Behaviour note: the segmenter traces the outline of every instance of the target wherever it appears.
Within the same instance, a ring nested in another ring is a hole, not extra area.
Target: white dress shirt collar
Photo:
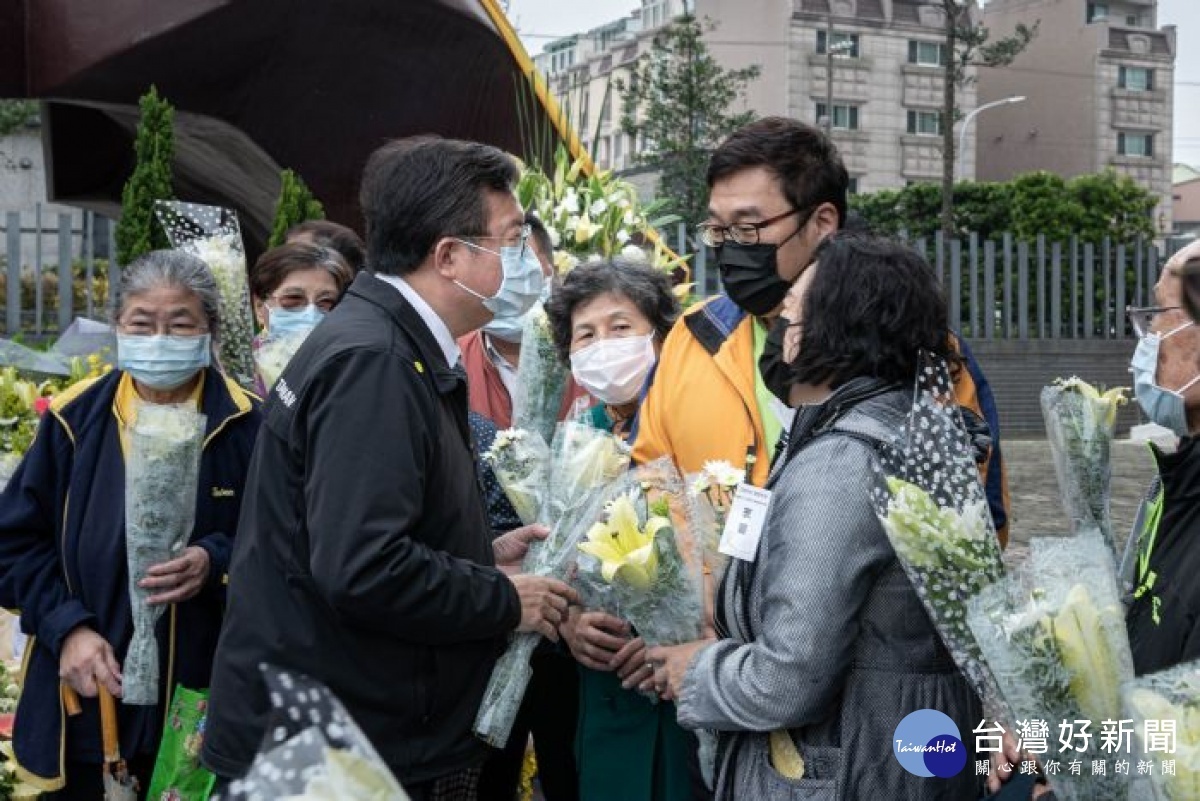
[[[444,354],[448,366],[453,367],[459,364],[461,355],[460,349],[448,326],[418,292],[401,277],[393,275],[375,273],[377,278],[396,288],[412,306],[429,329]]]

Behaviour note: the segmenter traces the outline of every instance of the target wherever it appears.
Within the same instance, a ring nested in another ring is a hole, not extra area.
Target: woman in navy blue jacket
[[[157,629],[161,664],[158,706],[119,706],[120,747],[144,789],[148,785],[169,695],[177,684],[196,689],[207,688],[223,610],[224,582],[241,502],[242,488],[260,420],[259,401],[211,366],[213,333],[218,330],[217,286],[203,261],[178,251],[154,251],[131,264],[123,275],[117,325],[117,370],[99,379],[79,383],[54,399],[30,449],[0,499],[0,604],[20,612],[22,629],[32,638],[26,652],[25,681],[16,716],[13,742],[20,777],[58,798],[100,798],[103,755],[97,697],[99,684],[120,699],[122,663],[132,632],[125,543],[125,447],[121,433],[140,403],[195,403],[206,418],[193,532],[186,548],[175,558],[150,568],[140,585],[151,592],[150,602],[167,606]],[[69,718],[65,713],[64,684],[83,697],[82,713]]]

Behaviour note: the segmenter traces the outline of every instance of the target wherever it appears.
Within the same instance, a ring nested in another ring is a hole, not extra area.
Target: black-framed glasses
[[[1167,312],[1180,310],[1179,306],[1163,306],[1139,307],[1127,306],[1126,313],[1135,333],[1139,337],[1143,337],[1150,333],[1154,319],[1157,315]]]
[[[701,223],[696,225],[695,229],[699,238],[704,245],[711,247],[721,247],[727,239],[741,245],[754,245],[759,243],[761,230],[790,216],[800,213],[800,209],[793,208],[778,215],[759,222],[743,222],[725,226],[714,223]]]

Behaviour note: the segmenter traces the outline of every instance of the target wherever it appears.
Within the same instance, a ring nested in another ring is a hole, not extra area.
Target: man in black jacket
[[[1141,523],[1125,559],[1132,561],[1133,595],[1126,618],[1135,671],[1139,675],[1165,669],[1200,657],[1200,582],[1195,581],[1200,565],[1200,441],[1196,436],[1200,431],[1200,329],[1181,308],[1184,298],[1180,272],[1187,261],[1200,256],[1200,242],[1181,250],[1168,261],[1154,292],[1159,307],[1130,314],[1140,339],[1133,361],[1135,393],[1146,416],[1182,437],[1173,453],[1151,445],[1159,475],[1138,516]]]
[[[467,415],[467,390],[455,339],[487,323],[501,303],[527,306],[539,295],[541,275],[528,280],[523,214],[512,192],[517,175],[513,161],[499,150],[480,144],[424,137],[390,143],[371,156],[364,174],[360,198],[367,226],[369,272],[360,274],[341,303],[311,334],[272,390],[249,475],[230,576],[229,605],[215,662],[203,761],[224,780],[244,774],[263,738],[270,703],[257,666],[266,662],[302,672],[327,685],[346,707],[414,799],[473,799],[484,747],[470,732],[491,669],[510,631],[538,631],[551,638],[575,593],[561,581],[526,575],[505,575],[495,561],[517,563],[531,535],[527,529],[493,543],[475,473]]]

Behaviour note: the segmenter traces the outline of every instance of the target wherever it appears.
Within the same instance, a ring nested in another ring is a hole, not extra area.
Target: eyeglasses
[[[456,237],[455,238],[467,245],[482,251],[499,255],[498,252],[476,245],[472,240],[499,240],[502,247],[520,247],[523,253],[532,230],[530,225],[524,224],[520,229],[516,237],[506,236],[475,235]]]
[[[744,245],[754,245],[759,243],[761,230],[792,215],[800,213],[799,209],[794,208],[760,222],[750,223],[743,222],[725,226],[714,223],[701,223],[694,227],[701,242],[707,246],[716,248],[722,246],[727,238],[737,244]]]
[[[1181,307],[1174,306],[1170,307],[1126,307],[1126,313],[1137,337],[1144,337],[1151,333],[1154,319],[1157,315],[1172,311],[1178,311]],[[1162,335],[1164,339],[1194,324],[1190,321]]]
[[[337,305],[338,296],[330,294],[323,294],[312,297],[301,291],[291,291],[269,295],[268,299],[275,301],[281,309],[292,311],[296,311],[307,307],[310,303],[323,312],[329,312]]]

